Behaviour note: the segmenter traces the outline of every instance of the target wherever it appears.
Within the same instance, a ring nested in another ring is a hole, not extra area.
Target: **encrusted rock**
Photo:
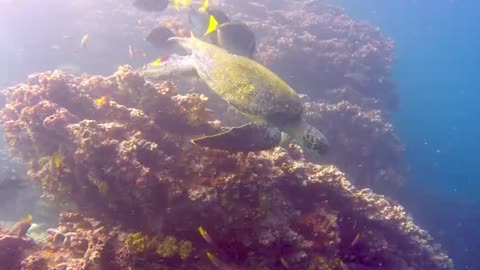
[[[358,190],[335,166],[316,165],[305,161],[300,150],[294,144],[287,150],[279,148],[257,153],[232,153],[202,148],[190,143],[191,138],[218,131],[218,125],[205,110],[205,98],[198,94],[177,95],[171,83],[153,85],[145,82],[141,76],[128,67],[121,67],[113,77],[73,77],[57,72],[36,74],[29,83],[12,88],[7,98],[9,105],[3,110],[2,119],[10,151],[24,160],[34,181],[40,181],[46,194],[66,208],[74,207],[83,214],[63,214],[59,228],[49,230],[48,242],[27,259],[39,265],[39,260],[31,257],[49,255],[46,265],[62,269],[129,269],[148,269],[159,266],[165,269],[213,269],[217,266],[244,269],[276,268],[286,263],[292,269],[367,269],[382,267],[393,270],[405,265],[413,269],[452,269],[451,260],[425,231],[416,226],[400,205],[367,189]],[[101,89],[107,85],[111,88],[108,96],[98,96],[97,85]],[[58,93],[68,96],[68,100],[56,99]],[[209,234],[198,234],[199,226]],[[94,217],[96,221],[82,216]]]

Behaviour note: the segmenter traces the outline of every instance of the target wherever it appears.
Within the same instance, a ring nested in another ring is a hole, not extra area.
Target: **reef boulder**
[[[334,166],[316,165],[305,161],[301,149],[292,144],[288,149],[278,148],[257,153],[231,153],[201,148],[189,142],[193,137],[219,132],[221,123],[206,109],[206,97],[198,94],[179,95],[173,83],[150,84],[128,66],[123,66],[111,77],[87,76],[76,77],[57,72],[38,73],[30,77],[27,83],[7,89],[7,106],[2,110],[1,119],[9,151],[24,161],[33,180],[40,182],[46,195],[73,213],[65,215],[59,228],[50,230],[50,243],[38,246],[42,253],[54,248],[45,264],[49,267],[78,265],[79,269],[153,269],[282,269],[452,269],[452,262],[426,231],[416,226],[401,205],[368,189],[358,189]],[[59,248],[63,249],[63,257],[54,256]]]

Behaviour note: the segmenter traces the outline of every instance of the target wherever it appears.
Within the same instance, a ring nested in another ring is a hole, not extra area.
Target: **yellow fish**
[[[198,230],[201,236],[204,238],[206,242],[213,245],[213,240],[207,232],[201,225],[199,228],[198,226]]]
[[[107,104],[108,102],[108,97],[106,96],[102,96],[102,97],[95,99],[95,103],[97,106],[101,106]]]
[[[207,251],[206,254],[209,259],[213,265],[215,265],[218,269],[225,270],[240,270],[240,268],[234,265],[230,265],[224,262],[219,259],[213,254],[212,253]]]
[[[206,254],[209,259],[212,263],[213,264],[219,268],[222,269],[223,265],[223,263],[213,254],[209,252],[206,252]]]
[[[163,56],[158,58],[151,63],[152,66],[158,66],[165,61],[169,59],[169,56],[167,55],[165,56]]]
[[[153,66],[159,66],[161,63],[161,59],[159,58],[155,60],[150,64]]]
[[[208,6],[209,6],[209,2],[208,0],[204,0],[203,4],[202,5],[198,10],[201,12],[207,12]]]
[[[174,23],[172,21],[168,20],[169,21],[166,21],[162,24],[166,27],[169,28],[173,27]]]
[[[59,169],[63,164],[64,157],[63,156],[60,152],[56,151],[52,156],[52,161],[55,168]]]
[[[210,15],[209,20],[209,24],[207,29],[204,35],[206,36],[207,35],[211,33],[217,29],[218,23],[214,16],[212,15]]]
[[[191,3],[191,0],[173,0],[172,5],[173,3],[173,7],[177,10],[180,10],[180,8],[189,7]]]
[[[85,34],[82,38],[80,43],[82,48],[85,48],[83,49],[87,48],[87,44],[88,38],[89,37],[88,34]]]

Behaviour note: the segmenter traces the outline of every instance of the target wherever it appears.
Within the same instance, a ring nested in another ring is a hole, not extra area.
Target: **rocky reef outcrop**
[[[6,141],[11,153],[25,161],[31,179],[41,184],[46,195],[71,213],[63,213],[59,227],[48,230],[49,235],[44,243],[36,244],[33,250],[21,255],[17,261],[23,269],[182,269],[445,269],[452,269],[452,262],[428,233],[417,226],[399,204],[368,189],[357,189],[340,170],[333,166],[308,163],[297,145],[255,153],[234,153],[197,147],[189,141],[194,137],[219,131],[221,124],[206,108],[207,97],[195,93],[180,95],[173,83],[150,84],[128,66],[123,66],[111,77],[89,76],[74,77],[60,72],[49,72],[32,75],[26,83],[8,89],[7,104],[0,114]]]
[[[362,187],[374,187],[375,191],[388,193],[402,186],[404,182],[403,154],[404,149],[394,131],[392,124],[385,119],[385,115],[379,110],[367,110],[344,100],[334,104],[311,101],[305,103],[307,121],[316,126],[323,128],[333,149],[326,158],[324,162],[329,162],[346,171],[350,177],[354,178],[355,185]]]
[[[325,0],[306,0],[296,1],[274,0],[258,1],[248,0],[210,0],[210,6],[222,8],[233,19],[245,21],[253,30],[257,38],[257,51],[255,58],[277,73],[300,93],[308,95],[313,102],[326,105],[309,107],[307,114],[320,116],[323,111],[310,111],[325,106],[342,114],[342,118],[331,117],[327,111],[321,119],[312,119],[323,132],[332,135],[332,156],[326,160],[341,169],[358,187],[369,187],[376,191],[390,190],[389,194],[393,194],[404,181],[404,168],[400,157],[403,153],[402,147],[394,132],[386,132],[379,138],[377,133],[362,132],[362,139],[350,140],[357,137],[350,132],[360,126],[364,130],[377,128],[377,124],[391,127],[390,114],[397,108],[398,100],[391,74],[391,68],[394,61],[392,40],[384,36],[380,28],[354,20],[343,10],[330,4]],[[87,71],[96,74],[111,74],[118,65],[128,63],[137,67],[172,52],[155,48],[143,40],[151,30],[160,25],[170,25],[177,34],[188,32],[187,9],[179,11],[171,7],[161,13],[140,11],[133,7],[131,1],[72,0],[67,2],[62,1],[62,11],[75,20],[62,22],[53,32],[48,26],[45,31],[36,33],[43,41],[48,37],[50,41],[42,45],[35,43],[34,56],[10,59],[13,64],[5,66],[6,75],[13,72],[12,66],[22,67],[18,72],[27,73],[33,70],[42,70],[53,68]],[[79,41],[87,32],[90,36],[89,48],[78,53]],[[61,42],[61,53],[52,54],[51,46],[58,43],[57,38],[63,35],[72,37]],[[145,52],[147,57],[131,57],[128,52],[128,46]],[[28,36],[21,38],[11,38],[19,49],[32,39]],[[45,7],[42,17],[52,17]],[[372,164],[360,164],[359,158],[367,160]],[[373,175],[374,180],[366,180],[366,175]],[[21,10],[22,5],[15,4],[17,10]],[[20,17],[15,22],[29,19]],[[348,136],[337,136],[337,131]],[[7,50],[9,56],[17,55]],[[333,127],[328,123],[336,123]],[[207,91],[203,91],[211,98]],[[345,107],[342,102],[347,102]]]
[[[23,259],[27,256],[29,252],[32,252],[34,247],[35,247],[35,243],[32,239],[24,238],[8,234],[8,230],[0,228],[0,262],[3,269],[20,269],[20,264]]]

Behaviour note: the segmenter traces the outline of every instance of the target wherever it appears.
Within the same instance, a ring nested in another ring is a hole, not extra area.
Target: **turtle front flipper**
[[[278,129],[262,124],[254,123],[251,123],[238,127],[229,128],[225,131],[220,133],[192,140],[193,143],[200,146],[205,147],[224,150],[232,152],[252,152],[270,149],[279,145],[281,138],[281,133]]]
[[[144,76],[146,80],[156,82],[168,79],[176,78],[191,77],[198,76],[193,64],[192,60],[190,55],[185,56],[175,55],[171,55],[167,60],[163,61],[156,61],[145,66],[142,71]]]

